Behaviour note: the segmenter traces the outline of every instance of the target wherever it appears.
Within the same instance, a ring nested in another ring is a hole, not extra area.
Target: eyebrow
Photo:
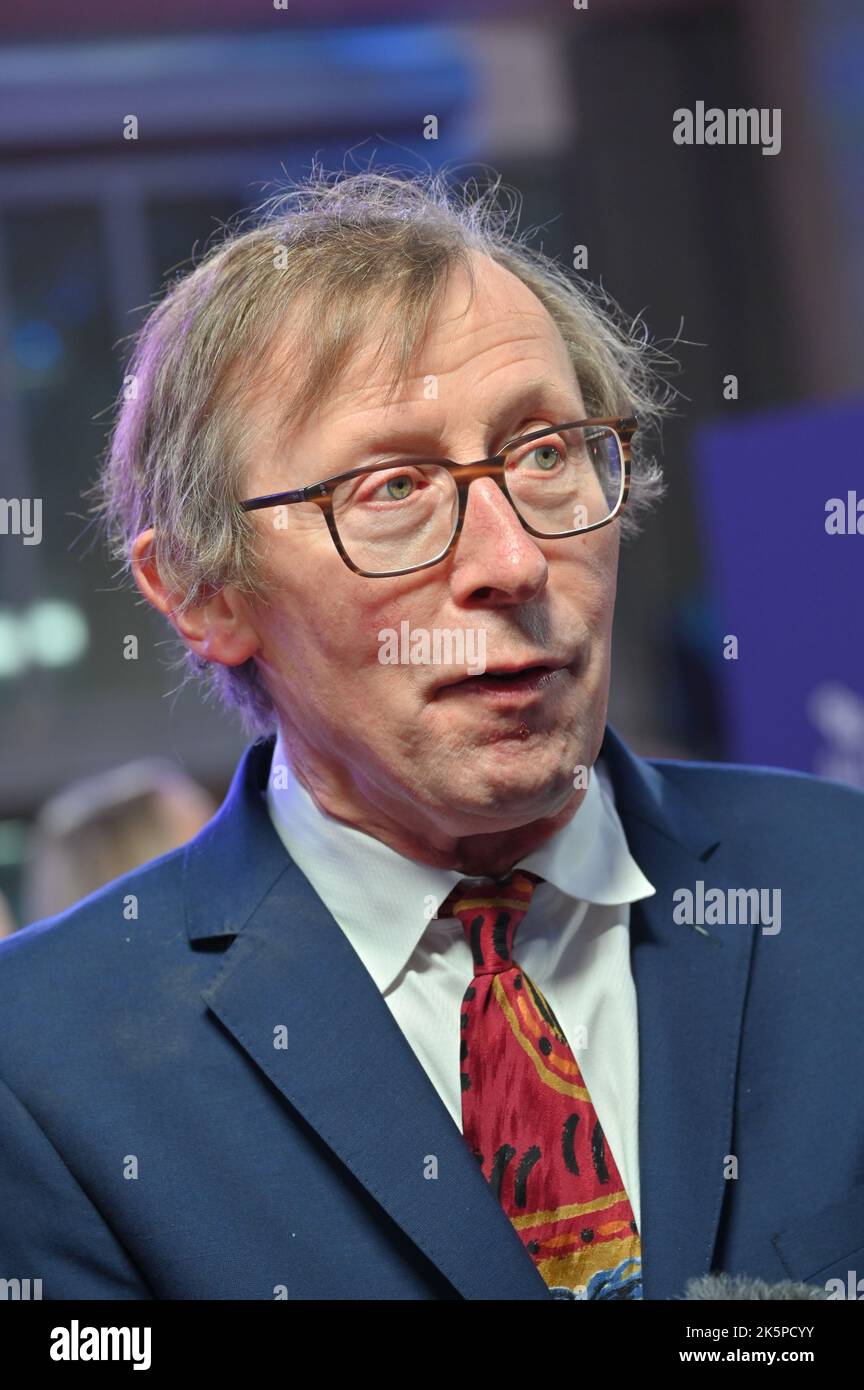
[[[514,420],[531,408],[545,406],[547,415],[551,406],[555,412],[564,411],[563,419],[571,411],[576,412],[572,418],[579,418],[576,399],[572,398],[567,388],[545,377],[540,377],[524,383],[496,407],[488,426],[493,434],[502,428],[506,420]],[[363,430],[339,440],[333,456],[340,460],[416,444],[422,439],[438,442],[440,452],[441,429],[436,430],[418,419],[415,423],[385,427],[379,430]],[[510,435],[506,441],[519,435]]]

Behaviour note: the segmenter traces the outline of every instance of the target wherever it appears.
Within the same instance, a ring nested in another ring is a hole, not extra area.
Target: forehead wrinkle
[[[454,379],[471,363],[478,360],[481,355],[506,347],[511,349],[520,343],[524,344],[526,360],[539,360],[542,364],[542,373],[528,382],[526,389],[551,385],[557,388],[561,371],[567,379],[566,389],[572,390],[577,381],[565,342],[550,318],[553,335],[533,333],[515,334],[504,339],[498,337],[479,353],[466,352],[459,361],[438,372],[430,370],[428,360],[425,367],[405,375],[397,385],[398,399],[386,401],[380,408],[380,418],[367,427],[373,430],[389,429],[389,417],[392,412],[399,412],[401,417],[414,407],[428,407],[430,400],[419,396],[414,399],[405,399],[411,383],[416,381],[420,391],[425,377],[432,376],[440,382]],[[355,390],[351,399],[350,372],[363,375],[363,360],[361,356],[353,362],[346,379],[341,383],[341,394],[348,392],[352,404],[362,409],[364,399],[374,398],[379,389],[378,384],[364,378]],[[497,373],[512,371],[515,361],[511,358],[495,365],[487,375],[487,381]],[[474,330],[479,332],[494,326],[485,323]],[[445,346],[452,351],[454,340],[448,339]],[[340,391],[338,387],[333,396],[338,399]]]
[[[520,311],[501,314],[491,321],[487,320],[461,332],[445,333],[442,327],[430,336],[426,345],[428,358],[443,350],[445,355],[459,351],[458,361],[448,364],[445,371],[416,373],[420,375],[455,376],[470,363],[498,350],[523,348],[526,356],[541,350],[549,351],[550,357],[569,359],[565,343],[557,327],[543,306],[539,306],[537,314]],[[484,336],[488,341],[472,348],[472,340]],[[526,318],[539,320],[539,326],[523,322]]]
[[[439,448],[447,429],[443,416],[432,422],[427,415],[425,419],[419,415],[398,422],[384,420],[359,426],[355,430],[341,431],[332,443],[334,457],[343,459],[350,454],[382,448],[397,447],[422,440],[436,441]],[[504,389],[485,412],[475,417],[488,428],[501,428],[508,418],[515,424],[517,414],[535,404],[548,404],[551,412],[578,413],[575,399],[570,403],[567,396],[574,391],[570,385],[544,374],[525,381],[519,381],[509,389]],[[429,401],[416,404],[428,405]]]

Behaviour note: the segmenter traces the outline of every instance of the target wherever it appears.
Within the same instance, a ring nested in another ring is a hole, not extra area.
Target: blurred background
[[[602,286],[679,360],[677,415],[662,432],[669,495],[622,557],[610,719],[640,753],[791,766],[864,786],[864,473],[860,441],[864,410],[864,6],[856,0],[477,0],[337,4],[330,0],[77,0],[44,0],[0,17],[0,879],[7,930],[59,909],[110,877],[189,838],[222,798],[245,740],[237,726],[189,688],[178,694],[169,630],[116,576],[87,523],[82,490],[92,482],[123,375],[123,344],[167,272],[199,253],[224,220],[262,200],[285,175],[302,178],[314,154],[329,170],[374,164],[492,166],[522,197],[521,227],[541,227],[534,243],[571,266],[576,245],[587,247],[586,277]],[[673,111],[705,107],[781,110],[781,149],[674,142]],[[15,499],[42,499],[41,543],[26,543]],[[825,530],[830,499],[842,499],[845,527]],[[124,638],[138,637],[139,659],[124,660]],[[127,115],[138,117],[139,139],[122,138]],[[438,139],[423,138],[427,115],[437,116]]]

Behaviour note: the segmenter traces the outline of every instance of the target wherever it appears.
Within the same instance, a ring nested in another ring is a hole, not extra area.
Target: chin
[[[574,793],[573,772],[558,759],[539,760],[527,751],[524,760],[508,758],[504,767],[499,759],[494,767],[474,760],[473,770],[462,761],[454,781],[447,787],[446,806],[450,818],[472,824],[463,833],[480,833],[509,830],[558,813]]]

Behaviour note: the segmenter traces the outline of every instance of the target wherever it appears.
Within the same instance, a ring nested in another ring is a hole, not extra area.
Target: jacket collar
[[[266,799],[266,787],[276,734],[256,740],[245,749],[220,809],[186,847],[183,867],[186,928],[192,942],[224,937],[233,937],[243,930],[256,906],[265,898],[290,862],[269,817]]]
[[[187,846],[184,858],[186,925],[191,941],[237,936],[253,911],[291,862],[271,820],[267,804],[267,782],[277,735],[257,739],[245,749],[219,811]],[[610,770],[618,813],[625,828],[639,822],[683,847],[698,859],[715,848],[721,839],[702,815],[658,770],[632,752],[609,724],[600,750]]]
[[[721,836],[690,800],[678,792],[674,784],[655,766],[632,752],[620,736],[607,724],[601,750],[609,768],[615,793],[616,806],[623,822],[630,825],[637,821],[645,824],[690,852],[695,858],[701,858],[712,851],[720,842]]]

